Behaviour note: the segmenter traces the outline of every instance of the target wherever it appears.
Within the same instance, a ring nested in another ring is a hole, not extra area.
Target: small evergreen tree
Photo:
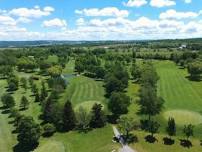
[[[100,128],[105,126],[106,121],[104,113],[102,109],[102,105],[100,104],[95,103],[92,108],[92,112],[91,110],[92,115],[90,123],[90,127],[95,128]]]
[[[64,127],[63,125],[65,131],[69,131],[74,129],[76,125],[76,119],[74,111],[72,107],[72,105],[70,101],[67,101],[64,106],[63,113],[63,123]]]
[[[171,135],[172,136],[176,135],[176,126],[174,118],[169,118],[168,121],[168,125],[166,129],[167,132],[171,139]]]
[[[188,141],[189,137],[193,136],[194,130],[193,131],[194,127],[192,124],[188,124],[190,125],[185,125],[183,131],[183,132],[186,136]]]
[[[27,109],[29,105],[29,103],[28,99],[24,96],[22,96],[20,106],[23,110]]]

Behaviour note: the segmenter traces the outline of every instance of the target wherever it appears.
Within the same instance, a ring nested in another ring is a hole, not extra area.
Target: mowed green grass
[[[71,100],[72,104],[77,110],[80,106],[84,106],[84,108],[86,108],[90,110],[94,103],[100,103],[104,105],[105,107],[106,100],[105,96],[105,92],[102,81],[97,81],[93,79],[82,76],[76,76],[69,81],[69,85],[66,90],[61,99],[61,102],[64,103],[67,99]]]
[[[75,131],[66,133],[56,133],[53,137],[46,139],[42,139],[40,146],[33,152],[46,152],[44,151],[53,152],[110,152],[115,149],[115,150],[119,148],[119,144],[116,144],[112,142],[113,133],[112,128],[111,126],[106,126],[106,127],[90,131],[91,132],[85,133],[80,133]]]
[[[159,95],[165,99],[165,107],[167,110],[178,109],[189,110],[197,112],[201,112],[202,110],[202,81],[200,82],[191,81],[186,77],[190,75],[188,74],[186,69],[181,69],[172,62],[170,61],[158,61],[154,63],[156,64],[155,65],[158,73],[160,77],[160,80],[158,84],[158,91]]]
[[[176,119],[177,129],[177,134],[179,135],[183,135],[182,130],[184,125],[191,124],[195,125],[194,130],[194,136],[198,138],[202,138],[202,103],[202,82],[191,81],[187,78],[189,75],[186,69],[181,69],[172,62],[170,61],[154,61],[155,66],[160,77],[160,79],[158,83],[158,93],[165,101],[164,109],[160,116],[158,116],[158,119],[161,123],[161,131],[165,133],[165,128],[167,124],[167,121],[168,117],[172,117]]]

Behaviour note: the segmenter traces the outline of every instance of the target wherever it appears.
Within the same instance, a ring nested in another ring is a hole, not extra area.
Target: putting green
[[[75,109],[75,111],[78,111],[80,107],[82,106],[83,108],[86,109],[87,111],[90,111],[93,105],[96,103],[98,104],[101,104],[101,102],[100,101],[86,101],[76,105],[74,109]],[[102,104],[103,105],[103,104]],[[103,107],[104,107],[104,106]]]
[[[65,148],[63,144],[63,143],[57,141],[51,140],[46,142],[44,143],[46,144],[44,144],[36,149],[36,150],[33,151],[36,152],[42,152],[46,151],[51,152],[65,152]]]
[[[202,123],[202,115],[199,114],[199,113],[191,111],[183,110],[169,110],[171,111],[167,111],[163,114],[167,121],[169,117],[173,117],[175,119],[176,123],[177,124],[181,125],[190,124],[190,123],[194,125],[197,125]]]

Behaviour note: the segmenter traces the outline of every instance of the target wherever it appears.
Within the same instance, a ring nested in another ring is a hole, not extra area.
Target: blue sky
[[[126,40],[153,39],[176,38],[183,38],[202,37],[202,0],[0,0],[0,40]]]

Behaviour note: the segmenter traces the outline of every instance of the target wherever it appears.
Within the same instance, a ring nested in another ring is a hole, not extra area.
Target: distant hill
[[[88,45],[105,45],[122,44],[126,44],[143,43],[148,43],[150,42],[154,44],[157,43],[157,44],[160,43],[202,43],[202,38],[197,38],[193,39],[176,39],[152,40],[132,40],[114,41],[110,41],[112,40],[106,41],[108,40],[104,41],[62,41],[46,40],[28,41],[0,41],[0,48],[15,48],[26,47],[43,46],[60,45],[79,45],[83,44]]]

